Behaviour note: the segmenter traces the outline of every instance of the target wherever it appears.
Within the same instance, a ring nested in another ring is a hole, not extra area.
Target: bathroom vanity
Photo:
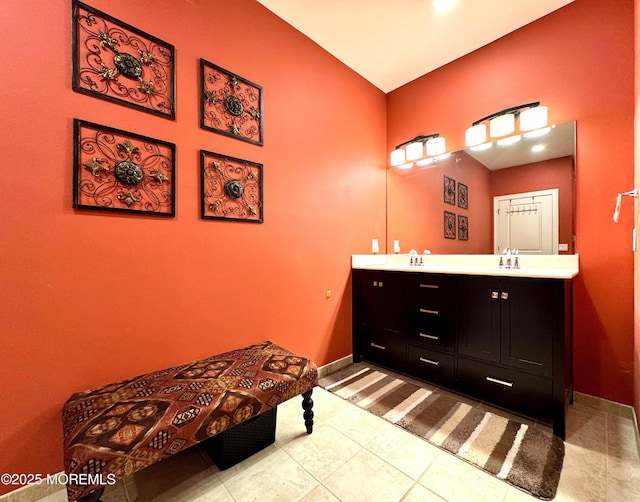
[[[421,266],[410,265],[408,255],[353,255],[352,260],[353,292],[353,358],[356,363],[362,358],[551,425],[555,434],[565,439],[565,410],[572,397],[572,280],[578,273],[578,255],[521,256],[519,269],[499,269],[496,255],[425,255]]]

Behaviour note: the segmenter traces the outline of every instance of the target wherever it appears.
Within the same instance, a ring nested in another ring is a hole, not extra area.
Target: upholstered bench
[[[307,434],[312,433],[313,417],[311,394],[317,383],[317,367],[313,361],[290,352],[266,340],[261,343],[97,388],[73,394],[63,406],[63,424],[64,466],[68,481],[67,490],[69,500],[98,500],[105,484],[118,480],[272,409],[281,403],[297,395],[303,395],[304,418]]]

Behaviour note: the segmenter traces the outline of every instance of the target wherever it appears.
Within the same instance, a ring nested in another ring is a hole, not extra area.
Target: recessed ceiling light
[[[442,11],[451,10],[457,2],[457,0],[434,0],[433,4],[436,9]]]

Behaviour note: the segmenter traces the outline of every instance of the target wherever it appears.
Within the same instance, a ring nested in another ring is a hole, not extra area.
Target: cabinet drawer
[[[552,380],[460,357],[458,361],[458,375],[463,391],[477,398],[512,410],[519,413],[538,418],[548,418],[552,411]]]
[[[427,349],[418,345],[409,343],[408,348],[408,370],[410,374],[419,378],[433,382],[442,384],[451,382],[454,378],[455,372],[454,356],[453,355]]]
[[[386,366],[391,366],[401,368],[406,365],[406,358],[407,344],[405,339],[389,333],[368,333],[364,338],[364,342],[362,347],[362,351],[365,357],[373,362],[376,362]]]
[[[419,343],[427,347],[443,350],[453,351],[455,346],[455,330],[454,321],[448,313],[446,309],[431,309],[420,307],[422,308],[416,308],[412,315],[409,332],[410,340],[415,343]]]

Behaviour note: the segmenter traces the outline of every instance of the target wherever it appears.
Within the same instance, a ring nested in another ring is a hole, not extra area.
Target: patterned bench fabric
[[[296,355],[266,340],[262,343],[196,361],[72,395],[63,407],[64,468],[69,477],[67,488],[69,500],[74,501],[101,487],[92,481],[120,479],[204,440],[313,388],[317,383],[317,367],[313,361]]]

